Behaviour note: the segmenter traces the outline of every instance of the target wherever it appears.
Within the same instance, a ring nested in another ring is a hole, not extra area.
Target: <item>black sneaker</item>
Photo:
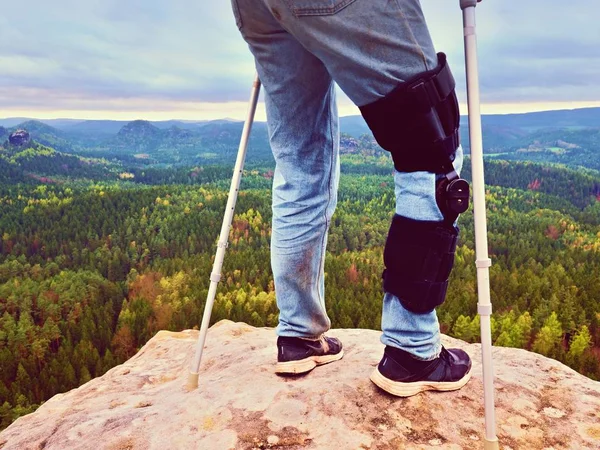
[[[428,390],[439,391],[448,391],[460,389],[471,379],[471,360],[467,353],[459,349],[446,350],[443,346],[439,357],[430,361],[424,361],[416,359],[409,353],[390,346],[386,346],[383,357],[378,366],[371,375],[370,379],[380,388],[391,394],[402,397],[408,397]]]
[[[318,365],[329,363],[343,358],[343,351],[341,342],[336,338],[323,336],[319,339],[313,340],[295,337],[283,337],[279,336],[277,340],[278,352],[278,362],[275,371],[281,374],[299,374],[307,372],[313,369]]]

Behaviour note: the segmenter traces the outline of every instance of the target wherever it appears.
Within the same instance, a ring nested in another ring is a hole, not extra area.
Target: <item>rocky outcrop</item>
[[[136,120],[126,124],[120,129],[118,133],[111,141],[111,145],[126,151],[149,152],[153,152],[160,148],[165,147],[166,131],[160,129],[149,122],[144,120]]]
[[[118,131],[118,136],[126,138],[132,136],[139,137],[155,137],[161,134],[161,130],[157,127],[152,124],[148,121],[142,120],[135,120],[123,126],[119,132]]]
[[[9,144],[18,147],[24,147],[28,145],[31,141],[30,134],[25,130],[19,129],[9,135]]]
[[[448,393],[425,393],[405,399],[393,397],[382,392],[369,381],[368,376],[379,360],[383,349],[377,331],[347,329],[330,331],[344,342],[346,351],[342,361],[318,367],[307,375],[289,378],[276,376],[274,372],[276,352],[274,331],[222,320],[210,329],[200,374],[199,388],[188,391],[185,386],[198,332],[190,329],[179,333],[160,331],[130,360],[76,389],[53,397],[32,414],[20,418],[0,434],[1,450],[24,449],[266,449],[479,449],[483,448],[484,415],[480,347],[443,336],[444,345],[461,347],[473,357],[474,376],[462,390]],[[497,431],[502,449],[600,449],[600,384],[586,378],[556,361],[523,350],[495,347],[493,354],[495,363]]]

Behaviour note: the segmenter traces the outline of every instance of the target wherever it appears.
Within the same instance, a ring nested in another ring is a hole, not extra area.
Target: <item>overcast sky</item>
[[[235,25],[228,0],[0,0],[0,117],[23,116],[44,118],[59,117],[132,119],[203,119],[227,117],[243,118],[254,72],[253,60]],[[600,2],[596,0],[486,0],[477,7],[482,110],[489,113],[600,106]],[[461,103],[465,101],[462,19],[458,0],[423,0],[423,6],[437,50],[446,52],[456,79]],[[347,98],[340,95],[340,115],[357,113]]]

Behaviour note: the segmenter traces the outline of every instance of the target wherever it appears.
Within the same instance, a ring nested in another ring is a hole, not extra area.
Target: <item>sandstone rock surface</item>
[[[328,449],[483,449],[484,414],[480,347],[443,336],[444,345],[463,348],[473,357],[474,376],[462,390],[448,393],[425,393],[405,399],[395,398],[380,391],[367,378],[381,356],[380,332],[371,330],[335,329],[328,334],[341,338],[346,348],[342,361],[319,367],[303,377],[284,378],[274,374],[276,351],[274,330],[222,320],[210,329],[201,369],[199,389],[187,391],[185,386],[198,332],[191,330],[176,333],[160,331],[130,360],[76,389],[53,397],[32,414],[20,418],[0,434],[0,449],[131,449]],[[502,449],[600,449],[600,383],[592,381],[557,362],[523,350],[494,348],[497,431]]]

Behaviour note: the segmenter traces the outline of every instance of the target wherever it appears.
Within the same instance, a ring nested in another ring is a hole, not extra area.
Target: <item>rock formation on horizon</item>
[[[19,129],[9,135],[9,143],[14,146],[19,147],[23,147],[27,145],[31,142],[30,133],[25,130]]]
[[[367,378],[383,353],[378,331],[358,329],[333,329],[329,334],[340,338],[345,346],[345,356],[341,361],[318,367],[305,376],[281,377],[274,374],[276,351],[274,330],[222,320],[210,329],[200,372],[199,388],[189,392],[185,387],[198,333],[195,329],[178,332],[160,331],[131,359],[76,389],[54,396],[33,413],[18,419],[0,434],[0,449],[109,449],[200,449],[207,450],[280,448],[285,449],[483,449],[484,417],[480,346],[442,336],[445,346],[463,348],[472,356],[474,367],[473,379],[461,390],[447,393],[424,393],[408,398],[396,398],[380,390]],[[600,449],[600,385],[558,362],[524,350],[496,347],[493,351],[495,376],[497,432],[502,450]]]

